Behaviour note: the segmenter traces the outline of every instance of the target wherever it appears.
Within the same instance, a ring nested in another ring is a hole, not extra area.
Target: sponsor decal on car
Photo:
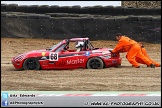
[[[42,56],[45,56],[45,52],[42,52]]]
[[[90,56],[90,52],[88,50],[86,53],[85,51],[85,56]]]
[[[77,59],[75,60],[67,60],[67,65],[74,64],[79,64],[84,63],[84,59]]]
[[[50,52],[49,55],[49,60],[52,61],[58,61],[58,53],[54,52]]]

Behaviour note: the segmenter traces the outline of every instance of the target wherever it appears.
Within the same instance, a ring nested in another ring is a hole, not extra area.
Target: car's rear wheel
[[[87,63],[87,68],[90,69],[102,69],[104,67],[104,63],[103,62],[100,58],[96,57],[92,58],[90,58]]]
[[[34,58],[28,58],[30,59],[26,59],[23,64],[23,68],[26,70],[39,70],[40,68],[40,66],[39,61]]]

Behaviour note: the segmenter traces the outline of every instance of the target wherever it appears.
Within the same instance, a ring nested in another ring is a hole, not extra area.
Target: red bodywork
[[[24,61],[29,58],[34,58],[38,60],[40,64],[41,69],[72,69],[83,68],[87,68],[87,62],[90,58],[94,57],[98,57],[102,59],[104,63],[104,67],[113,67],[117,66],[121,64],[121,59],[119,54],[113,54],[108,51],[113,49],[109,48],[94,48],[91,43],[90,44],[89,38],[73,38],[71,39],[65,39],[56,45],[55,45],[49,49],[40,50],[36,50],[22,54],[19,55],[13,58],[12,59],[12,63],[16,69],[22,69]],[[64,51],[63,48],[67,46],[70,42],[77,42],[80,41],[84,41],[86,45],[85,46],[85,47],[89,46],[89,49],[86,49],[82,51],[76,52],[76,50],[70,50]],[[55,59],[54,57],[55,55]]]

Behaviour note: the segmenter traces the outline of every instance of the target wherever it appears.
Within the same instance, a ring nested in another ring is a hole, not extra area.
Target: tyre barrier
[[[79,17],[57,17],[60,19],[66,20],[66,19],[75,21],[76,20],[81,20],[81,18]]]
[[[1,11],[2,13],[5,9],[6,11],[6,4],[1,4]]]
[[[93,20],[93,17],[81,17],[81,21]]]
[[[69,17],[79,17],[79,14],[68,14]]]
[[[84,6],[86,7],[82,7],[80,10],[79,14],[86,14],[90,13],[90,8],[92,7],[88,6]]]
[[[138,16],[138,21],[143,21],[141,22],[146,21],[152,21],[152,17],[144,16]]]
[[[147,13],[151,15],[158,15],[158,9],[153,9],[155,8],[151,9],[147,9]]]
[[[114,6],[105,6],[103,7],[102,8],[101,14],[102,12],[102,14],[106,14],[107,15],[108,13],[109,15],[114,13],[113,12]]]
[[[58,12],[59,6],[57,5],[52,5],[48,7],[48,13],[57,13]]]
[[[27,18],[30,19],[39,19],[39,15],[35,14],[27,14]]]
[[[111,21],[109,22],[115,21],[115,18],[105,18],[106,21]]]
[[[41,14],[48,13],[49,7],[48,5],[41,5],[37,7],[37,11],[39,11],[37,13]]]
[[[49,15],[39,15],[39,17],[38,15],[39,19],[50,19],[52,17]]]
[[[127,18],[121,18],[123,17],[119,18],[114,18],[115,21],[127,21]]]
[[[47,13],[44,15],[50,15],[52,17],[79,17],[79,14],[73,14],[61,13]]]
[[[134,16],[130,15],[132,16],[128,16],[127,21],[138,21],[138,16]]]
[[[50,17],[49,21],[50,20],[56,20],[56,21],[60,19],[60,17]]]
[[[5,16],[9,13],[7,12],[1,12],[1,17],[7,17]]]
[[[102,6],[100,5],[96,6],[94,6],[90,7],[90,13],[96,14],[101,13],[102,9]]]
[[[52,17],[57,17],[57,14],[55,13],[47,13],[44,15],[50,15]]]
[[[32,13],[37,13],[37,11],[38,13],[37,8],[39,5],[29,5],[27,8],[27,12]]]
[[[133,7],[126,7],[128,8],[124,8],[124,15],[130,14],[128,15],[133,14],[134,14],[135,10],[135,8]]]
[[[6,14],[6,18],[17,18],[16,14]]]
[[[14,11],[18,5],[19,4],[8,4],[6,7],[7,10],[11,10]]]
[[[27,19],[27,15],[25,14],[19,14],[21,15],[17,15],[16,14],[17,18],[22,19]]]
[[[161,8],[158,8],[157,11],[158,11],[158,15],[161,15]]]
[[[120,6],[117,6],[113,8],[113,14],[117,15],[121,15],[119,14],[124,13],[124,8]]]
[[[95,21],[96,20],[105,20],[105,17],[96,17],[94,16],[93,20]]]
[[[157,22],[161,22],[161,17],[152,17],[152,21]]]
[[[79,17],[90,17],[92,15],[88,14],[79,14]]]
[[[27,12],[28,8],[28,6],[26,5],[19,5],[21,6],[17,6],[16,9],[18,12]]]
[[[9,4],[1,4],[1,12],[10,12],[14,11],[15,12],[21,12],[36,13],[40,14],[41,12],[42,14],[49,13],[59,13],[57,12],[64,13],[69,13],[86,14],[95,14],[116,15],[161,15],[161,8],[152,8],[150,9],[146,8],[142,8],[126,7],[116,6],[116,7],[109,5],[111,6],[102,6],[98,5],[94,6],[89,6],[81,7],[80,5],[70,6],[64,6],[60,7],[57,5],[50,5],[52,6],[44,5],[27,5]]]
[[[147,15],[148,13],[147,12],[147,8],[135,8],[134,16],[135,15]]]
[[[67,13],[56,13],[56,17],[66,17],[70,14]]]
[[[80,5],[76,5],[74,6],[70,6],[68,9],[68,13],[79,13],[81,8],[81,6]]]
[[[63,13],[64,13],[68,12],[69,6],[62,6],[58,8],[58,12]]]
[[[113,20],[118,21],[143,21],[141,22],[146,21],[159,21],[157,22],[161,21],[161,17],[159,16],[155,17],[150,15],[151,16],[137,16],[133,15],[127,16],[118,16],[120,17],[116,16],[100,15],[84,14],[76,14],[60,13],[54,13],[38,14],[29,13],[17,12],[1,12],[1,17],[14,18],[26,18],[31,19],[29,18],[34,19],[50,19],[52,17],[65,17],[69,19],[69,18],[76,17],[83,19],[107,19],[116,18]]]
[[[120,32],[125,32],[129,34],[130,35],[134,35],[133,37],[140,41],[142,40],[148,42],[160,42],[161,34],[160,30],[161,26],[160,25],[161,17],[153,17],[151,16],[152,21],[149,20],[151,19],[143,19],[148,16],[138,16],[118,17],[113,17],[115,16],[109,17],[96,17],[92,16],[82,17],[50,17],[50,15],[30,14],[24,14],[18,13],[20,14],[10,13],[6,13],[2,12],[1,14],[5,15],[6,14],[8,18],[2,18],[2,26],[1,30],[4,35],[4,37],[8,37],[8,36],[12,37],[14,33],[17,33],[13,36],[18,37],[24,37],[22,36],[29,37],[50,38],[61,39],[65,37],[63,36],[69,37],[74,36],[72,37],[81,36],[88,36],[93,39],[106,39],[110,40],[114,38],[110,37],[103,37],[108,34],[113,36],[116,32],[116,30]],[[135,36],[139,33],[143,33],[144,37],[139,38]],[[133,21],[133,19],[131,19],[131,23],[127,20],[131,18],[138,18],[138,21]],[[19,18],[23,18],[24,17],[29,18],[25,20],[21,19],[19,21]],[[25,26],[30,29],[21,29]],[[132,31],[138,33],[136,34],[131,34]],[[47,34],[53,34],[52,37],[51,37]],[[36,20],[35,17],[33,18],[34,15],[37,15]],[[156,31],[152,31],[156,28],[157,28]],[[17,18],[14,18],[16,14]],[[48,19],[44,20],[44,17]],[[125,26],[127,28],[122,28]],[[64,37],[59,37],[61,35]],[[156,38],[154,37],[156,34]],[[147,21],[142,21],[145,20]],[[13,28],[15,29],[10,29]],[[145,38],[148,37],[147,39]]]

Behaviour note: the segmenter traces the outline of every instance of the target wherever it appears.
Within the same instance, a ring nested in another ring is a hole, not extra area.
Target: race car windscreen
[[[48,49],[45,50],[48,50],[52,51],[53,50],[62,44],[62,41],[57,44]]]

